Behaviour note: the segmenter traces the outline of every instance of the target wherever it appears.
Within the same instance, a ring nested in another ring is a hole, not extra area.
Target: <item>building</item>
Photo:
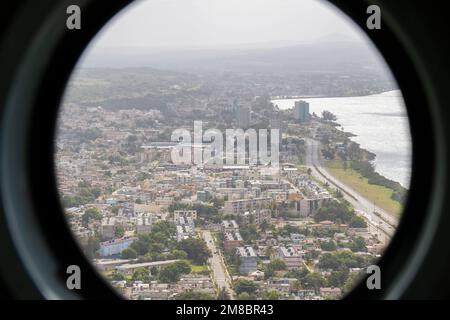
[[[104,239],[111,239],[115,237],[116,223],[116,219],[113,217],[106,217],[102,219],[100,231],[101,234]]]
[[[267,281],[267,291],[276,291],[282,294],[288,294],[292,291],[291,290],[292,285],[298,280],[295,278],[272,278]]]
[[[294,244],[299,244],[305,240],[306,239],[305,235],[296,233],[292,233],[290,236],[291,240]]]
[[[297,248],[291,247],[279,247],[275,254],[275,257],[284,261],[286,265],[289,270],[295,269],[301,266],[303,262],[303,256],[301,252]]]
[[[177,224],[181,217],[186,218],[190,217],[191,219],[196,220],[197,218],[197,211],[195,210],[175,210],[173,214],[175,224],[176,222]]]
[[[294,118],[299,122],[303,122],[308,121],[310,117],[309,110],[309,103],[305,102],[306,101],[298,100],[300,101],[295,101],[294,112]]]
[[[252,211],[259,208],[270,205],[272,201],[272,199],[268,197],[263,198],[243,199],[226,201],[223,209],[225,214],[231,214],[235,215],[244,213],[247,211]]]
[[[136,219],[136,233],[139,234],[146,234],[151,232],[152,226],[152,217],[144,216]]]
[[[178,225],[176,226],[177,230],[177,241],[179,242],[185,239],[187,239],[195,235],[195,230],[191,225],[185,224],[181,224],[183,225]]]
[[[239,264],[239,273],[247,275],[256,271],[257,269],[257,257],[252,247],[248,246],[244,247],[237,247],[236,249],[236,253],[239,258],[240,263]]]
[[[239,232],[240,231],[230,231],[224,233],[223,245],[225,250],[228,251],[232,250],[242,245],[243,241],[243,239]]]
[[[323,287],[321,288],[320,289],[320,295],[325,298],[330,299],[337,299],[341,296],[342,292],[340,288],[336,288],[332,287],[333,288],[327,287]]]
[[[264,223],[265,223],[269,224],[271,220],[271,210],[269,209],[256,209],[258,210],[254,210],[251,212],[247,211],[241,216],[242,218],[242,223],[245,224],[254,224],[258,226],[259,226]]]
[[[125,237],[121,238],[107,241],[100,243],[99,254],[103,257],[119,254],[124,250],[128,248],[137,238],[135,237]]]
[[[239,227],[235,220],[223,220],[221,224],[221,228],[223,233],[227,232],[231,232],[236,231],[240,228]]]

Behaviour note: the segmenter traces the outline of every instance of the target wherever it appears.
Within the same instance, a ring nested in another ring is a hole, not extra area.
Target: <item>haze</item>
[[[288,44],[328,39],[347,39],[363,41],[361,31],[344,15],[332,5],[323,1],[312,0],[200,0],[141,0],[120,13],[102,31],[95,42],[96,47],[104,48],[117,47],[181,47],[185,48],[200,47],[214,47],[250,45],[281,46]]]

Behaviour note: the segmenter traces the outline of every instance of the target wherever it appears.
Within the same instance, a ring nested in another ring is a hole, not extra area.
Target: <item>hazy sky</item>
[[[312,41],[324,38],[338,38],[361,39],[361,31],[344,15],[330,4],[319,0],[140,0],[116,16],[101,32],[94,43],[96,48],[119,47],[211,47],[231,45],[269,43],[282,45],[294,42]]]

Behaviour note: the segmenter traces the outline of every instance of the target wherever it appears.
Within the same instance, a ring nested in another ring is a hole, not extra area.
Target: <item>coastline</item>
[[[367,151],[376,154],[375,164],[377,171],[386,178],[399,182],[403,187],[408,188],[410,183],[411,167],[411,139],[408,120],[400,90],[383,91],[382,94],[373,94],[366,96],[311,98],[304,98],[310,105],[310,113],[319,116],[325,110],[329,111],[337,116],[336,127],[340,129],[344,128],[345,134]],[[278,105],[279,109],[289,113],[296,99],[291,100],[271,101],[274,105]]]
[[[322,98],[335,98],[356,97],[365,97],[387,93],[395,91],[400,91],[400,89],[399,88],[395,88],[390,90],[384,91],[376,91],[369,93],[366,94],[362,93],[358,94],[340,95],[302,95],[294,96],[296,95],[288,96],[273,96],[269,97],[270,102],[271,101],[276,100],[294,100]]]

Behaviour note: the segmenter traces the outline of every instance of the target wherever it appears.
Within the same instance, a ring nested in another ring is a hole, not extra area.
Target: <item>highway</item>
[[[214,279],[217,286],[219,290],[224,288],[232,300],[234,300],[235,295],[231,285],[232,281],[227,271],[226,271],[222,256],[217,249],[215,245],[214,240],[209,230],[202,230],[203,239],[204,239],[211,253],[211,257],[207,260],[213,272]]]
[[[320,142],[316,140],[308,138],[306,139],[307,147],[307,151],[305,161],[306,166],[311,169],[313,176],[320,180],[340,189],[343,194],[345,199],[350,202],[358,213],[364,216],[369,223],[369,227],[374,234],[374,231],[382,242],[388,242],[393,235],[398,224],[398,219],[394,217],[361,195],[355,190],[338,180],[330,174],[322,164],[319,155]]]

